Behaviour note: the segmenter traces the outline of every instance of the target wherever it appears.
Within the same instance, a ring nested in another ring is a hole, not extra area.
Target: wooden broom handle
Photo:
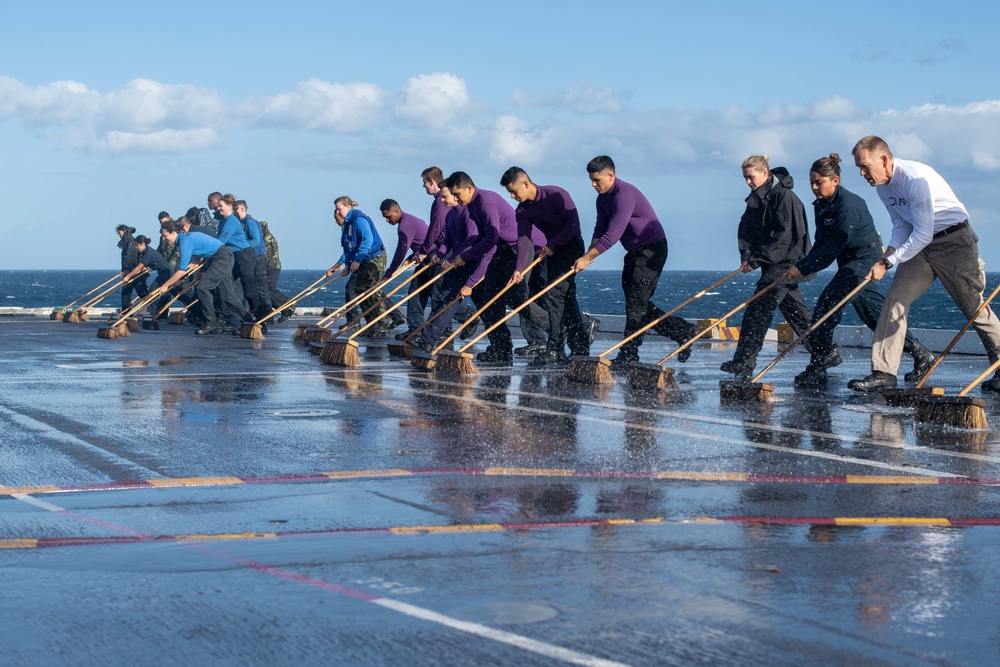
[[[781,352],[755,376],[752,378],[751,382],[755,383],[785,356],[836,312],[847,305],[853,298],[871,282],[871,278],[865,278],[862,282],[841,299],[837,304],[813,324],[800,336]]]
[[[741,268],[738,268],[718,281],[700,291],[679,305],[648,323],[633,333],[598,355],[598,358],[602,358],[648,331],[681,309],[708,293],[708,292],[731,279],[741,272]]]
[[[992,363],[988,368],[957,394],[958,397],[963,397],[978,384],[983,381],[986,377],[1000,368],[1000,358],[998,360]]]
[[[503,317],[464,345],[458,352],[463,353],[484,337],[509,320],[515,315],[565,280],[577,272],[572,268],[558,278],[550,283],[516,307]]]
[[[409,260],[401,265],[393,275],[383,278],[374,286],[368,290],[363,292],[347,302],[316,323],[314,326],[323,326],[328,323],[337,319],[355,305],[366,299],[372,294],[416,263]]]
[[[256,324],[260,324],[291,306],[293,306],[299,301],[315,293],[339,279],[344,274],[340,273],[333,277],[328,279],[325,275],[304,290],[299,293],[257,320]],[[326,282],[321,281],[326,280]]]
[[[122,281],[111,286],[111,287],[89,301],[78,307],[78,310],[88,309],[98,303],[111,293],[127,284],[132,282],[148,273],[148,269],[145,269],[128,281],[129,282]]]
[[[111,326],[117,326],[133,315],[137,311],[147,306],[161,296],[156,288],[152,290],[144,297],[139,300],[123,311],[119,313],[119,319]],[[185,272],[185,277],[190,275],[200,268],[200,266],[192,265]]]
[[[200,277],[187,285],[172,298],[154,315],[154,319],[158,319],[163,313],[167,311],[172,304],[196,285],[200,279]]]
[[[110,283],[121,278],[121,273],[115,275],[109,279],[63,307],[58,309],[60,311],[68,309],[70,307],[86,297],[101,289]]]
[[[380,315],[364,325],[351,335],[347,340],[352,340],[377,323],[389,315],[409,300],[419,295],[420,292],[429,287],[454,267],[449,267],[448,269],[438,273],[422,285],[395,303],[392,307],[388,308]],[[433,266],[428,264],[418,270],[406,281],[397,288],[397,290],[412,280],[422,271]],[[387,300],[391,294],[385,296]]]
[[[734,308],[722,316],[720,320],[726,319],[744,308],[776,287],[785,283],[781,280],[777,280],[753,295],[747,300]],[[715,326],[715,324],[711,324],[699,331],[690,339],[676,348],[657,363],[661,365],[692,345]]]
[[[989,296],[977,309],[967,322],[936,359],[928,370],[916,385],[916,388],[922,388],[931,375],[938,367],[949,353],[971,326],[974,321],[997,295],[1000,291],[1000,283]]]
[[[515,283],[509,281],[504,287],[471,316],[467,319],[473,321],[483,313],[506,293]],[[453,341],[461,332],[464,327],[461,327],[452,332],[438,347],[433,350],[431,354],[436,354]],[[525,274],[541,262],[543,258],[539,255],[522,271],[522,275]]]
[[[200,299],[195,299],[184,307],[181,312],[187,312],[190,307],[198,303]]]
[[[388,300],[395,294],[417,277],[424,271],[432,266],[427,264],[413,272],[410,277],[403,281],[393,289],[385,293],[381,299],[360,314],[359,320],[364,318]],[[375,318],[370,322],[361,327],[356,333],[360,333],[379,321],[381,316]],[[348,329],[351,324],[345,323],[337,332],[333,337],[335,338]],[[370,290],[369,295],[375,292]]]
[[[414,338],[427,326],[435,320],[447,310],[461,301],[464,298],[460,293],[442,308],[440,308],[431,314],[431,316],[404,339],[403,343],[405,344],[410,342]],[[476,287],[482,280],[481,278],[476,284]]]

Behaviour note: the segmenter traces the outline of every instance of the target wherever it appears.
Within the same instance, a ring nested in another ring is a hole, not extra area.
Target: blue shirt
[[[184,232],[177,233],[177,242],[179,247],[180,257],[177,270],[187,271],[192,257],[210,258],[224,245],[221,241],[206,234],[195,232],[184,233]]]
[[[233,213],[223,219],[219,224],[218,233],[218,240],[235,252],[251,247],[244,232],[243,227],[239,220]]]
[[[253,248],[255,256],[266,255],[266,249],[263,239],[263,234],[258,221],[248,214],[246,217],[241,220],[243,227],[249,246]]]
[[[371,259],[384,252],[383,243],[371,219],[356,207],[348,212],[341,230],[341,243],[344,249],[343,253],[338,263],[345,265],[354,262],[362,263]]]

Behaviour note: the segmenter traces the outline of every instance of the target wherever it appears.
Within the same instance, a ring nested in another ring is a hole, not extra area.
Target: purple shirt
[[[430,221],[425,238],[418,252],[425,255],[430,253],[433,249],[443,241],[445,233],[446,218],[449,211],[443,200],[440,191],[434,197],[430,212]]]
[[[408,249],[417,252],[424,242],[428,231],[428,226],[424,221],[410,214],[403,212],[397,227],[398,240],[394,256],[384,275],[389,277],[402,264]]]
[[[478,262],[477,268],[470,277],[466,284],[471,287],[483,278],[498,246],[513,246],[517,244],[518,236],[514,210],[507,202],[506,198],[495,192],[477,188],[467,208],[468,214],[476,225],[478,237],[475,243],[461,253],[462,260],[467,263]]]
[[[443,260],[450,251],[453,257],[460,253],[467,247],[476,241],[478,232],[475,224],[468,215],[466,207],[460,205],[447,210],[444,239],[437,245],[437,255]]]
[[[616,178],[615,182],[608,192],[598,195],[596,201],[597,216],[593,238],[599,239],[595,245],[599,253],[604,253],[620,240],[624,248],[628,251],[666,238],[662,226],[648,200],[635,186]]]
[[[581,235],[580,219],[576,206],[568,192],[556,186],[536,186],[537,192],[533,200],[522,202],[517,206],[515,215],[518,226],[519,239],[518,252],[518,270],[523,270],[531,260],[527,255],[529,248],[526,241],[530,234],[532,241],[537,241],[536,231],[541,233],[547,241],[542,244],[556,251],[574,238]],[[541,249],[535,242],[535,254]]]

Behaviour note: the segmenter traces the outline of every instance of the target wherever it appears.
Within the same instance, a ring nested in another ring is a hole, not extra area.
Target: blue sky
[[[435,9],[427,3],[164,3],[159,4],[38,2],[0,9],[0,230],[0,268],[113,268],[118,260],[116,224],[127,223],[152,236],[160,209],[178,215],[216,189],[248,200],[254,216],[271,222],[287,268],[325,268],[339,256],[331,202],[348,194],[379,222],[378,203],[391,196],[408,211],[425,218],[431,202],[420,187],[420,171],[428,165],[469,172],[481,187],[499,190],[499,175],[514,163],[526,168],[536,181],[568,188],[580,210],[586,238],[594,225],[594,198],[583,167],[596,154],[610,154],[618,164],[618,176],[643,188],[666,226],[671,252],[667,269],[732,268],[739,264],[734,233],[746,192],[738,164],[750,153],[764,153],[789,169],[808,208],[808,165],[834,150],[846,158],[844,186],[866,197],[885,239],[889,217],[849,161],[852,143],[865,134],[881,134],[899,156],[928,162],[945,176],[969,209],[989,266],[1000,241],[994,192],[1000,165],[1000,96],[994,31],[1000,8],[976,3],[801,3],[801,7],[738,3],[578,2],[468,3]],[[599,259],[594,268],[619,269],[622,252],[617,248]]]

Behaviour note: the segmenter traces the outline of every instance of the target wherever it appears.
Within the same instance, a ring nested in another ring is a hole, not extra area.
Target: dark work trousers
[[[519,313],[519,321],[522,335],[529,346],[546,346],[549,338],[548,314],[545,308],[545,296],[529,304],[526,308]],[[545,259],[540,264],[526,273],[523,278],[527,285],[529,296],[536,294],[546,285]],[[540,326],[544,322],[546,326]]]
[[[280,307],[288,301],[288,297],[278,289],[277,285],[280,277],[281,269],[268,268],[266,269],[268,286],[272,308]]]
[[[170,289],[156,301],[152,314],[159,312],[179,291],[179,285],[175,285]],[[154,289],[157,289],[167,282],[174,272],[172,268],[169,267],[162,270],[158,271],[154,284]]]
[[[743,319],[737,349],[734,355],[734,360],[753,370],[775,311],[779,309],[798,337],[808,329],[813,316],[811,311],[806,305],[796,283],[778,286],[746,307]],[[755,287],[754,295],[782,277],[790,265],[782,263],[773,265],[761,265],[761,277]],[[807,339],[804,343],[807,349],[812,350],[811,340]]]
[[[256,260],[253,248],[245,248],[232,253],[234,257],[234,264],[232,276],[234,280],[238,279],[242,287],[243,296],[249,304],[250,311],[256,314],[258,310],[257,292],[255,275],[256,271]]]
[[[651,301],[668,254],[668,245],[665,239],[629,250],[625,257],[621,281],[625,299],[626,322],[623,338],[632,334],[643,326],[665,313]],[[683,343],[697,332],[696,326],[677,316],[670,316],[653,328],[654,331],[679,343]],[[638,350],[643,340],[643,335],[638,337],[621,347],[617,357],[629,361],[638,359]]]
[[[875,246],[858,251],[852,259],[839,266],[837,273],[824,288],[817,300],[813,314],[812,323],[816,322],[862,282],[870,269],[881,257],[881,242]],[[874,331],[881,313],[885,298],[875,283],[870,283],[850,301],[855,311],[865,326]],[[842,319],[843,309],[833,314],[809,336],[813,355],[819,357],[828,353],[834,346],[833,337],[834,331]],[[904,342],[904,352],[912,353],[915,339],[908,330]]]
[[[571,355],[589,355],[589,344],[584,329],[581,312],[576,296],[576,275],[574,274],[546,293],[542,298],[548,313],[549,327],[547,349],[561,355],[564,351],[564,346],[568,342]],[[584,243],[582,237],[578,235],[566,244],[556,250],[542,262],[544,281],[543,287],[557,279],[573,267],[574,262],[584,254]],[[537,293],[538,290],[533,288],[531,294]]]
[[[218,324],[216,313],[216,306],[230,325],[239,325],[244,311],[241,304],[237,303],[234,295],[232,275],[234,260],[233,253],[225,246],[221,246],[206,263],[203,276],[195,288],[204,318],[209,326]],[[216,305],[213,292],[218,289],[220,303]]]
[[[361,294],[373,288],[381,279],[385,269],[386,255],[384,251],[372,258],[360,263],[358,270],[351,275],[345,287],[345,304]],[[379,289],[350,310],[347,314],[348,323],[353,322],[363,313],[383,299],[383,291]],[[366,322],[370,322],[386,311],[391,302],[385,301],[365,316]],[[382,323],[381,327],[385,327],[388,323]]]
[[[436,283],[441,288],[433,290],[434,296],[432,303],[432,317],[441,310],[446,309],[423,328],[420,335],[425,340],[435,344],[449,328],[451,319],[456,311],[460,308],[462,301],[452,302],[458,297],[460,289],[464,286],[476,268],[476,263],[471,263],[454,268]]]
[[[258,311],[255,312],[258,318],[267,314],[273,309],[271,301],[268,282],[266,262],[266,254],[255,255],[255,270],[254,279],[256,291],[256,296],[258,304]]]
[[[133,290],[139,299],[143,298],[148,294],[147,275],[143,275],[135,278],[129,283],[125,285],[121,288],[121,310],[123,311],[131,305]]]
[[[479,294],[472,295],[474,302],[481,306],[506,287],[517,265],[517,251],[515,246],[498,246],[490,263],[483,281],[478,289]],[[522,281],[505,292],[503,296],[485,310],[482,315],[484,327],[488,328],[503,318],[508,307],[514,309],[525,302],[528,286]],[[510,329],[505,322],[493,330],[488,336],[490,346],[499,351],[512,351],[513,347]],[[531,317],[527,307],[519,312]],[[545,322],[535,322],[544,328]]]
[[[432,313],[442,304],[447,303],[448,299],[445,298],[444,286],[448,278],[442,278],[434,283],[430,290],[429,300],[430,299]],[[454,321],[464,324],[469,317],[474,313],[476,309],[473,304],[461,301],[457,308],[453,310],[450,316]],[[445,330],[450,330],[450,324]],[[457,270],[453,268],[453,272]]]
[[[434,285],[423,290],[417,295],[409,299],[406,303],[406,318],[408,331],[412,332],[424,323],[427,304],[431,301],[431,294],[435,287],[441,281],[437,281]],[[440,272],[441,268],[439,266],[426,270],[409,283],[407,294],[409,295],[424,285]],[[416,265],[415,270],[419,270],[423,265]]]

